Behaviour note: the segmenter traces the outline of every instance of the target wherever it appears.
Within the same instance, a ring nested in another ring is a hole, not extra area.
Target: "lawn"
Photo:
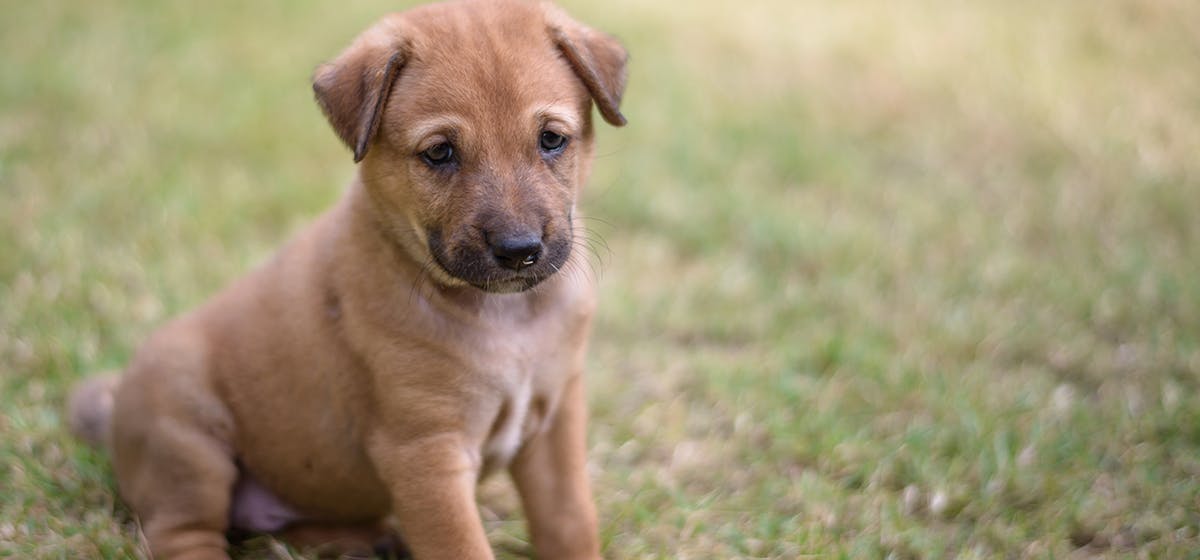
[[[607,558],[936,558],[1195,557],[1200,537],[1200,5],[1191,0],[1114,0],[1105,2],[788,0],[660,2],[565,2],[578,18],[620,36],[633,55],[624,129],[600,130],[598,163],[584,202],[600,252],[593,268],[602,299],[590,357],[590,456]],[[121,366],[153,327],[196,304],[261,260],[337,197],[354,167],[310,97],[309,73],[379,15],[402,6],[385,1],[6,2],[0,34],[0,558],[120,558],[141,556],[136,522],[115,497],[108,461],[67,436],[61,414],[65,390],[83,374]],[[484,485],[482,514],[499,555],[521,558],[526,533],[506,479]]]

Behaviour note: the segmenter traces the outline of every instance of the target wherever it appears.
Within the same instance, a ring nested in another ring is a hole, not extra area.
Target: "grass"
[[[609,248],[601,268],[602,301],[590,361],[591,456],[606,555],[613,558],[935,558],[1192,557],[1200,547],[1200,77],[1200,5],[1186,0],[1116,0],[1105,2],[794,1],[654,3],[566,3],[580,19],[621,36],[634,55],[625,129],[601,131],[598,166],[584,204]],[[66,387],[85,373],[120,366],[152,327],[197,303],[264,257],[335,198],[353,167],[310,98],[308,72],[393,4],[220,0],[203,5],[99,0],[75,5],[51,2],[9,3],[0,31],[0,410],[0,555],[27,558],[129,557],[141,554],[131,516],[115,497],[107,461],[68,438],[60,414]],[[483,515],[502,557],[517,557],[525,533],[510,487],[501,478],[485,485]]]

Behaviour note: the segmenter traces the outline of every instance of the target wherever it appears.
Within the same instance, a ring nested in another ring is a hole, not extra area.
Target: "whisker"
[[[576,244],[583,251],[588,254],[583,260],[596,274],[597,279],[600,275],[598,272],[597,267],[603,268],[604,262],[601,256],[597,253],[596,253],[594,248],[581,242]]]
[[[611,249],[604,237],[597,231],[582,225],[573,226],[573,232],[576,236],[601,245],[611,256]]]
[[[594,268],[590,266],[590,260],[588,269],[583,268],[578,262],[570,261],[572,262],[568,262],[568,269],[570,274],[579,281],[586,282],[590,282],[594,284],[599,281]],[[589,277],[588,270],[592,270],[592,274]]]
[[[613,255],[612,251],[606,246],[600,245],[605,250],[605,254],[601,254],[597,246],[596,242],[588,239],[583,239],[578,242],[587,247],[588,250],[602,265],[606,263],[605,258],[606,256],[611,259]]]
[[[422,290],[425,288],[427,280],[431,275],[431,268],[434,264],[431,258],[426,258],[419,269],[417,277],[410,288],[409,301],[411,307],[414,295],[419,294],[423,294]]]
[[[616,226],[614,223],[605,219],[596,216],[578,215],[577,218],[585,220],[590,220],[598,222],[615,228]]]
[[[580,227],[573,230],[576,234],[572,240],[573,245],[579,247],[590,255],[586,260],[593,273],[593,277],[598,280],[602,277],[602,270],[607,265],[606,256],[611,259],[613,255],[611,248],[605,240],[595,231],[585,227]],[[601,253],[600,248],[605,252]]]

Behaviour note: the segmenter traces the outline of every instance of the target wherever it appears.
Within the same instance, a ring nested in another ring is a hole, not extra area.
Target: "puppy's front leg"
[[[597,531],[597,519],[586,468],[586,404],[584,396],[582,375],[577,374],[568,382],[558,411],[548,429],[527,443],[512,463],[510,471],[519,492],[528,521],[537,557],[543,559],[600,559]]]
[[[416,560],[487,560],[493,558],[475,501],[475,485],[478,475],[478,465],[469,455],[460,435],[453,433],[444,433],[411,440],[382,432],[371,438],[369,451],[381,477],[389,489],[403,541]]]

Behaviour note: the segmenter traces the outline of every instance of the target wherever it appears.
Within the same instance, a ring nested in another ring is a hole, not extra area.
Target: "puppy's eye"
[[[438,167],[448,165],[454,161],[454,148],[449,142],[442,142],[431,147],[420,153],[420,156],[426,164],[432,167]]]
[[[540,146],[543,152],[551,153],[559,151],[567,144],[567,138],[554,132],[548,130],[542,132],[540,136]]]

